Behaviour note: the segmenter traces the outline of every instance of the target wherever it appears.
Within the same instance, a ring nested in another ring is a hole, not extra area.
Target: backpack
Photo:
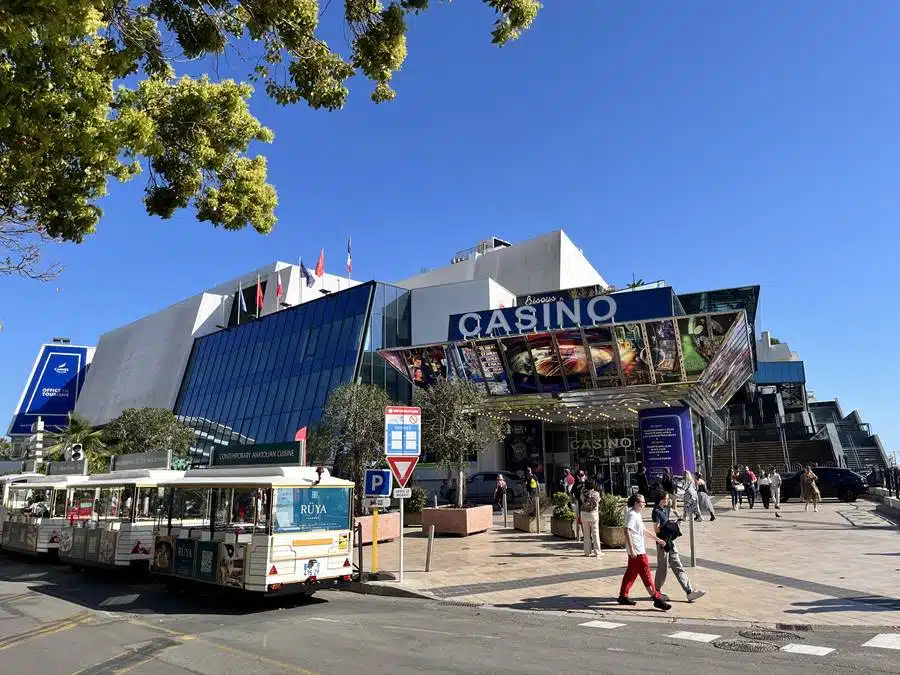
[[[581,507],[582,511],[589,512],[597,511],[599,507],[599,494],[595,489],[582,493]]]

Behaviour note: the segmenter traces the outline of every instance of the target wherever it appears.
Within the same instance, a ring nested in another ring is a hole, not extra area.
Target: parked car
[[[859,496],[868,492],[866,480],[863,476],[847,468],[827,467],[817,467],[812,469],[818,478],[817,485],[821,494],[822,498],[836,498],[846,502],[855,501]],[[786,502],[790,499],[799,499],[801,495],[801,472],[794,472],[784,476],[781,491],[781,500]]]
[[[524,483],[512,473],[494,472],[478,472],[470,476],[467,480],[466,493],[466,501],[474,503],[492,503],[497,485],[497,476],[502,474],[507,482],[507,501],[509,505],[523,498],[525,493]]]

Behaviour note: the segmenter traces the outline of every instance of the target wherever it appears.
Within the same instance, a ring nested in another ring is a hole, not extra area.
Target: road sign
[[[363,500],[363,504],[366,508],[370,509],[381,508],[389,508],[391,500],[389,496],[387,497],[382,497],[366,498]]]
[[[393,493],[393,499],[406,499],[411,498],[412,490],[411,488],[394,488]]]
[[[386,406],[385,411],[385,455],[390,456],[419,457],[421,448],[421,409],[417,407],[399,406]]]
[[[413,472],[419,460],[418,456],[412,457],[404,457],[388,456],[387,460],[393,475],[400,487],[405,487]]]
[[[386,497],[390,495],[391,487],[391,469],[369,469],[365,471],[364,492],[364,496],[369,497]]]

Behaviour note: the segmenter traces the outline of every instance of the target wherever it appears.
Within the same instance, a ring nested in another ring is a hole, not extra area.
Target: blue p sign
[[[365,472],[364,496],[369,497],[387,497],[391,495],[392,479],[392,475],[390,469],[370,469]]]

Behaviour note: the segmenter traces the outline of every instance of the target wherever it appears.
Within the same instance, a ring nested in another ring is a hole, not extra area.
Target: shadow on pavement
[[[791,605],[794,609],[787,609],[784,613],[795,614],[806,614],[836,612],[857,611],[873,612],[882,611],[900,611],[900,600],[873,595],[853,597],[825,599],[807,602],[796,602]]]
[[[539,598],[526,598],[518,602],[496,605],[500,607],[511,609],[535,611],[568,611],[587,610],[620,611],[624,613],[631,613],[645,609],[649,610],[655,613],[660,613],[653,606],[649,597],[637,595],[632,598],[638,603],[636,607],[626,607],[619,605],[614,597],[557,596],[550,596]]]
[[[128,614],[179,614],[244,615],[304,606],[314,606],[328,601],[323,599],[298,596],[263,598],[213,586],[191,585],[180,591],[171,591],[163,584],[155,582],[143,583],[134,575],[124,572],[105,570],[87,570],[83,572],[74,572],[67,566],[4,555],[0,555],[0,581],[26,584],[28,592],[44,595],[79,605],[92,610]],[[0,605],[4,598],[0,594]]]

